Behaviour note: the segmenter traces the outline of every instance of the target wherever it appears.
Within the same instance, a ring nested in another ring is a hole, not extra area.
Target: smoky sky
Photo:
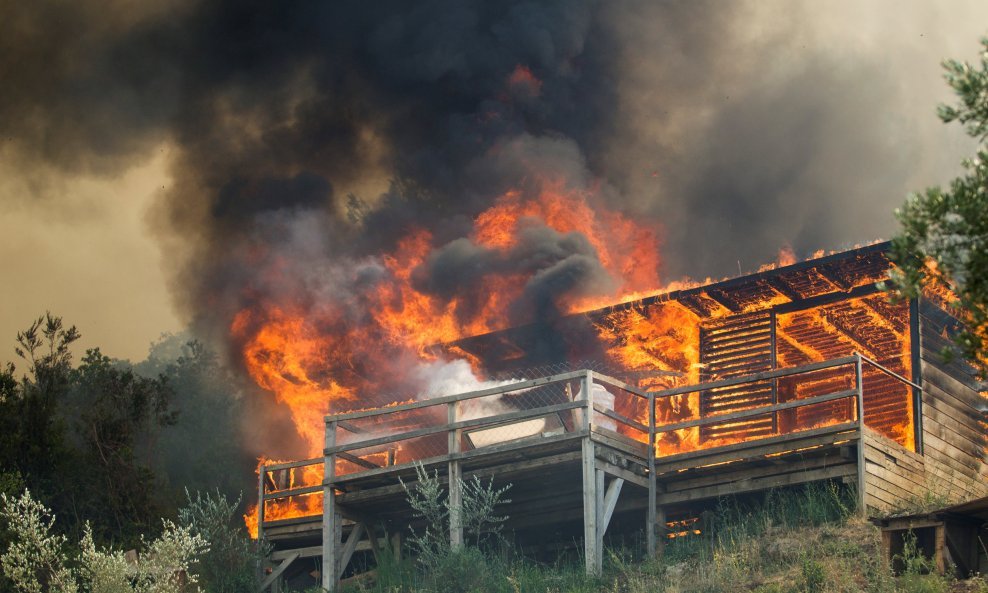
[[[820,8],[814,3],[578,1],[268,2],[233,0],[176,0],[152,2],[0,3],[0,129],[4,158],[25,168],[113,177],[145,162],[159,144],[170,146],[169,183],[149,215],[152,234],[161,246],[175,304],[190,319],[223,329],[236,309],[267,294],[300,291],[294,298],[316,303],[381,275],[372,258],[393,249],[412,227],[429,228],[438,247],[416,276],[417,286],[438,295],[477,288],[483,274],[511,267],[532,275],[513,316],[538,315],[555,305],[557,295],[605,292],[613,286],[585,239],[532,228],[510,260],[496,257],[466,240],[472,220],[506,190],[530,185],[547,170],[577,189],[593,188],[606,205],[661,230],[664,278],[718,276],[756,267],[788,244],[799,254],[872,240],[893,230],[891,211],[916,184],[944,181],[963,146],[936,126],[934,109],[940,85],[934,64],[956,47],[975,49],[977,31],[959,42],[958,27],[986,15],[975,3],[943,9],[886,2],[864,12],[851,2]],[[341,278],[337,262],[348,262],[352,273]],[[23,200],[59,199],[41,194]]]

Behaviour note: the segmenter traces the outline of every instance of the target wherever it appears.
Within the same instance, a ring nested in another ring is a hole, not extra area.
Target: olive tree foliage
[[[891,277],[899,292],[906,297],[915,297],[926,285],[937,284],[949,287],[956,297],[954,312],[965,322],[966,328],[955,337],[960,354],[972,361],[984,375],[988,366],[988,37],[981,40],[980,63],[974,64],[953,60],[944,60],[945,79],[957,96],[956,104],[939,106],[938,115],[946,123],[959,122],[978,144],[975,156],[963,160],[964,174],[951,181],[948,188],[932,187],[909,196],[904,206],[895,212],[903,229],[892,241],[891,257],[898,267]]]
[[[18,498],[0,494],[0,516],[13,536],[11,544],[0,558],[0,567],[19,593],[74,593],[78,592],[105,593],[171,593],[199,591],[198,578],[194,568],[198,557],[207,552],[209,547],[205,539],[188,528],[164,520],[161,536],[145,543],[137,556],[129,557],[122,551],[97,547],[87,524],[82,539],[71,547],[67,537],[54,532],[55,519],[50,510],[36,500],[25,490]]]
[[[434,569],[443,565],[456,550],[451,547],[449,537],[449,524],[454,508],[445,487],[436,472],[429,474],[421,464],[416,464],[416,482],[407,485],[398,478],[405,492],[407,501],[415,516],[424,520],[424,528],[420,531],[413,530],[409,543],[419,562],[427,569]],[[496,538],[508,517],[497,513],[497,507],[512,502],[504,496],[510,488],[511,483],[499,488],[494,486],[493,478],[485,482],[474,476],[468,480],[459,479],[461,494],[461,503],[458,509],[466,543],[478,550],[490,538]]]
[[[210,549],[202,555],[198,570],[203,584],[208,593],[253,593],[256,589],[255,569],[263,556],[270,550],[252,541],[245,530],[239,510],[241,499],[228,500],[220,491],[190,494],[186,489],[187,505],[178,511],[179,525],[210,543]]]
[[[61,513],[67,508],[75,509],[79,516],[92,521],[97,541],[123,540],[134,544],[141,535],[156,532],[167,505],[160,492],[159,479],[152,468],[162,431],[176,423],[179,414],[172,404],[174,392],[165,377],[148,378],[137,375],[123,363],[117,363],[95,348],[87,350],[79,366],[70,372],[71,385],[60,409],[66,418],[67,434],[72,445],[72,465],[63,475],[70,485],[59,493],[57,510]]]

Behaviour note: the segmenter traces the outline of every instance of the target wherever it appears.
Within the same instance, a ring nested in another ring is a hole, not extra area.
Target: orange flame
[[[355,316],[348,309],[351,303],[320,303],[318,309],[295,302],[266,302],[241,310],[231,322],[230,335],[240,345],[245,368],[257,385],[274,394],[276,401],[288,407],[299,435],[304,439],[309,457],[321,455],[324,415],[396,401],[395,389],[413,390],[416,386],[402,382],[413,365],[436,358],[432,346],[483,333],[508,325],[507,312],[522,295],[529,279],[523,275],[491,272],[483,276],[482,289],[445,299],[417,288],[414,276],[438,246],[429,230],[410,228],[392,251],[379,259],[387,279],[357,291],[355,301],[363,315]],[[600,204],[593,190],[570,189],[561,180],[538,179],[525,190],[509,190],[475,218],[469,238],[478,248],[508,259],[525,229],[538,224],[562,234],[581,233],[593,248],[601,266],[613,279],[611,293],[562,297],[556,307],[563,313],[586,309],[637,291],[654,290],[658,285],[659,249],[654,231]],[[265,521],[320,513],[319,492],[265,503]],[[512,83],[539,86],[529,70],[519,69],[512,78]],[[307,474],[299,484],[312,486],[321,482],[321,472]],[[244,519],[256,534],[256,508]],[[468,360],[477,371],[480,360]]]
[[[318,377],[314,373],[339,355],[339,346],[335,336],[318,332],[301,317],[289,314],[279,307],[273,306],[266,313],[266,321],[246,343],[243,350],[244,361],[251,376],[259,386],[275,394],[277,401],[288,406],[299,434],[309,443],[309,455],[318,455],[323,437],[321,420],[334,402],[349,401],[356,397],[353,390],[339,384],[331,377]],[[231,331],[234,336],[244,336],[254,313],[246,309],[239,312],[233,321]]]

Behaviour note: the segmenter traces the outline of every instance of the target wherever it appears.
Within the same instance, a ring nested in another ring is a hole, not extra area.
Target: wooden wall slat
[[[766,311],[705,322],[700,329],[700,361],[704,366],[704,372],[715,378],[730,378],[748,375],[772,369],[771,314]],[[700,393],[700,413],[703,417],[773,404],[772,384],[769,380],[724,388],[707,390]],[[708,425],[700,428],[701,440],[724,438],[764,436],[772,433],[774,428],[771,416],[751,418],[742,423],[733,423]]]
[[[932,382],[927,382],[924,386],[924,404],[937,406],[937,409],[958,421],[973,427],[986,420],[985,413],[954,397],[954,395],[944,390]],[[988,401],[985,406],[988,407]]]
[[[911,479],[919,484],[926,485],[926,471],[925,464],[915,465],[906,461],[900,457],[889,455],[876,447],[868,446],[865,451],[865,457],[868,461],[886,469],[893,470],[904,475],[911,476]]]
[[[947,466],[951,469],[967,476],[976,476],[982,464],[972,455],[968,452],[964,452],[941,438],[939,427],[934,421],[929,421],[929,427],[924,426],[924,437],[928,437],[927,448],[924,455],[929,459],[934,459],[939,463]]]
[[[936,363],[929,360],[921,353],[921,364],[922,376],[924,383],[931,382],[952,395],[958,400],[975,409],[985,405],[985,398],[975,389],[976,385],[966,383],[953,376],[949,375],[939,367]]]
[[[894,502],[898,502],[900,506],[905,506],[900,503],[907,503],[911,500],[920,498],[921,493],[929,489],[926,484],[918,484],[905,479],[891,471],[866,463],[866,474],[865,478],[868,485],[869,492],[877,488],[882,490],[895,498]]]
[[[883,463],[882,459],[875,460],[873,449],[871,454],[866,451],[866,472],[867,472],[893,482],[896,486],[901,488],[908,494],[914,494],[922,492],[930,487],[925,472],[915,472],[893,463]]]
[[[948,442],[958,445],[962,449],[973,447],[975,451],[984,449],[986,442],[985,435],[977,421],[961,422],[945,411],[940,410],[946,405],[935,397],[928,400],[924,399],[924,417],[939,424],[944,432],[945,438]]]
[[[912,499],[919,497],[930,488],[927,477],[924,458],[893,441],[871,430],[866,430],[863,440],[865,464],[866,500],[876,499],[882,504],[875,503],[879,510],[886,511],[901,508]]]

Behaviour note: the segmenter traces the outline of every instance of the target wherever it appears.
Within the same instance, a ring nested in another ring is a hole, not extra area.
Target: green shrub
[[[199,591],[195,566],[198,558],[208,550],[208,544],[200,535],[192,534],[188,528],[164,521],[161,537],[144,543],[143,551],[131,559],[121,551],[96,547],[88,523],[84,528],[84,535],[77,545],[70,546],[67,537],[53,532],[55,519],[50,510],[26,492],[16,499],[0,493],[0,515],[12,534],[12,542],[0,557],[0,566],[20,593],[76,593],[80,591],[99,593],[174,593]]]
[[[417,482],[409,485],[401,482],[414,515],[425,522],[420,531],[413,530],[408,542],[418,564],[423,570],[421,588],[413,589],[445,593],[510,591],[508,572],[503,564],[485,552],[491,539],[499,536],[501,528],[508,517],[496,514],[497,507],[510,501],[504,497],[510,485],[495,489],[492,479],[485,482],[476,477],[459,482],[462,503],[459,509],[464,535],[464,545],[453,549],[449,541],[450,519],[454,510],[450,503],[449,496],[436,471],[430,474],[420,464],[416,469]],[[406,587],[406,582],[402,578],[398,587]]]
[[[780,583],[776,583],[767,583],[757,586],[753,591],[753,593],[787,593],[783,587]]]
[[[452,593],[497,591],[501,589],[495,581],[495,576],[502,572],[496,566],[492,566],[492,560],[475,547],[465,546],[452,550],[443,556],[430,571],[428,581],[435,593]]]
[[[187,506],[179,510],[179,523],[193,534],[198,535],[210,543],[210,549],[200,557],[199,572],[202,583],[209,593],[252,593],[256,588],[256,576],[261,556],[258,544],[251,540],[237,511],[241,500],[230,502],[220,492],[193,495],[186,491]]]

